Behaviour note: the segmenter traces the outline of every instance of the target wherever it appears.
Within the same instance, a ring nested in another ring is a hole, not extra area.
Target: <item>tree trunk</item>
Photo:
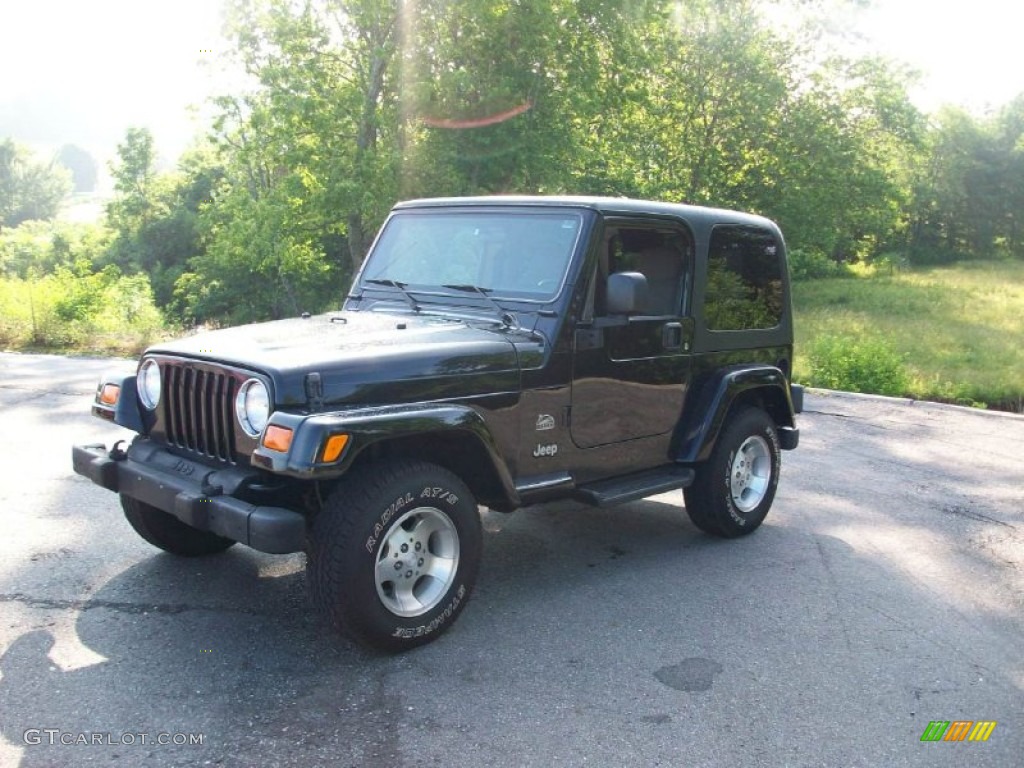
[[[362,217],[358,212],[349,214],[347,219],[349,255],[352,268],[353,274],[359,269],[365,256],[367,248],[366,237]]]

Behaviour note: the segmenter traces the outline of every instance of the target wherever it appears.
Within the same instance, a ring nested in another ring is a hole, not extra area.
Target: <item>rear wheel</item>
[[[750,407],[738,412],[727,422],[708,461],[697,469],[696,481],[684,491],[685,506],[691,521],[700,529],[710,534],[730,538],[748,534],[761,525],[771,506],[777,487],[781,465],[780,448],[774,422],[762,409]]]
[[[314,603],[338,630],[371,647],[391,652],[406,650],[434,640],[451,626],[468,601],[478,571],[482,542],[481,524],[475,501],[467,487],[456,476],[442,468],[421,461],[403,461],[370,464],[342,479],[314,520],[308,552],[308,578]]]
[[[235,545],[234,541],[209,532],[199,530],[187,525],[168,513],[138,500],[121,494],[120,497],[125,516],[132,528],[144,539],[151,544],[165,551],[182,556],[194,557],[219,553]]]

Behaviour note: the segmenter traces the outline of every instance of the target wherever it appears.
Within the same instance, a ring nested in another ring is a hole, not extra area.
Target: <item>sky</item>
[[[1024,92],[1024,45],[1020,39],[1024,27],[1024,3],[1012,0],[874,0],[872,7],[860,13],[859,28],[865,39],[866,48],[905,62],[920,70],[923,82],[910,93],[916,105],[926,111],[933,111],[945,103],[957,104],[979,114],[1003,105]]]
[[[154,132],[164,164],[171,164],[203,124],[188,109],[202,104],[219,87],[212,74],[222,63],[226,44],[220,36],[220,2],[213,0],[7,0],[0,18],[0,137],[9,136],[49,153],[65,143],[76,143],[106,162],[129,125],[145,125]],[[922,81],[911,95],[918,107],[931,112],[943,103],[960,104],[980,114],[1024,92],[1024,47],[1018,39],[1024,26],[1024,3],[1000,0],[875,0],[867,10],[842,12],[834,18],[835,26],[855,35],[860,51],[871,51],[904,61],[922,72]]]
[[[99,156],[107,157],[130,125],[145,125],[153,131],[165,161],[173,161],[199,127],[188,107],[203,104],[212,89],[210,71],[226,47],[220,36],[219,2],[215,0],[4,0],[0,22],[0,138],[12,134],[19,140],[40,147],[76,143]]]

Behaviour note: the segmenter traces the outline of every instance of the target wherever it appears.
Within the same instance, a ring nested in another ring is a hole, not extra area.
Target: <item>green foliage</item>
[[[1015,261],[972,261],[953,266],[908,269],[890,276],[816,280],[794,284],[796,344],[795,379],[808,384],[811,378],[810,354],[820,337],[844,338],[852,345],[865,340],[881,340],[890,346],[903,360],[910,381],[904,393],[920,399],[936,399],[970,405],[981,403],[1020,410],[1019,404],[1024,398],[1024,262]]]
[[[740,275],[728,268],[724,261],[717,260],[708,264],[706,294],[710,297],[705,306],[705,318],[708,328],[718,330],[735,330],[773,327],[777,325],[780,315],[767,302],[754,299],[751,295],[751,288]]]
[[[213,204],[213,190],[225,174],[209,147],[197,147],[182,157],[177,172],[156,174],[152,166],[154,159],[152,136],[145,129],[129,129],[125,141],[119,147],[119,162],[113,168],[118,194],[108,206],[108,221],[115,234],[102,263],[116,265],[123,273],[148,275],[158,306],[180,310],[174,302],[175,283],[186,270],[189,260],[203,252],[203,231],[199,217],[200,210]]]
[[[396,58],[402,4],[394,0],[331,0],[298,8],[286,0],[241,0],[232,7],[230,26],[237,42],[237,54],[247,72],[261,84],[255,92],[219,100],[222,113],[215,124],[225,156],[230,157],[226,177],[233,190],[245,190],[255,203],[270,193],[291,208],[287,237],[300,243],[316,237],[324,247],[340,233],[346,237],[347,249],[326,255],[349,260],[347,272],[359,265],[369,245],[369,237],[396,198],[400,136],[400,117],[396,96],[401,84]]]
[[[848,391],[895,396],[906,395],[909,383],[909,379],[902,357],[885,341],[878,339],[826,335],[818,338],[813,342],[808,356],[810,371],[806,383],[812,386]]]
[[[463,3],[426,2],[418,4],[403,66],[402,109],[408,120],[407,133],[411,150],[402,160],[403,195],[486,194],[527,190],[559,189],[567,183],[566,172],[572,165],[574,111],[589,110],[597,81],[596,62],[585,48],[604,34],[615,4],[596,4],[586,29],[574,3],[548,0],[526,0],[512,5],[502,0],[477,0]],[[575,90],[564,87],[575,82]]]
[[[30,220],[48,220],[56,216],[62,201],[72,190],[70,174],[67,170],[53,163],[41,163],[33,161],[28,150],[15,144],[11,139],[0,142],[0,228],[13,227]]]
[[[106,258],[112,234],[102,226],[86,223],[26,221],[18,227],[0,230],[0,275],[27,278],[30,273],[38,275],[50,274],[61,267],[70,267],[83,260],[91,265],[100,263]]]
[[[189,270],[178,279],[175,288],[176,301],[184,317],[192,321],[213,321],[233,324],[319,311],[340,305],[339,280],[315,238],[294,228],[294,208],[302,205],[300,200],[284,197],[282,189],[255,200],[244,190],[225,186],[217,193],[218,205],[203,214],[203,223],[209,233],[206,251],[190,261]]]
[[[1024,96],[983,120],[950,108],[929,121],[909,102],[911,74],[888,60],[829,58],[820,23],[811,34],[782,32],[770,0],[457,0],[322,0],[232,0],[227,26],[237,61],[250,77],[252,88],[219,98],[208,142],[184,156],[173,173],[156,173],[153,137],[145,127],[128,129],[112,169],[116,190],[104,227],[87,230],[18,221],[52,216],[69,185],[65,173],[35,163],[9,140],[0,145],[0,275],[55,280],[54,317],[85,324],[115,285],[148,280],[156,305],[169,315],[193,322],[234,323],[336,307],[392,203],[403,197],[514,192],[627,195],[753,210],[778,220],[790,244],[793,279],[826,283],[855,269],[899,276],[906,266],[971,258],[1024,256],[1020,213],[1024,208]],[[91,183],[88,154],[68,145],[59,154],[83,189]],[[889,307],[893,317],[906,318],[914,297]],[[822,4],[799,2],[789,8],[813,16]]]
[[[961,109],[945,108],[939,112],[928,138],[927,150],[915,175],[915,198],[910,209],[909,257],[917,264],[947,263],[964,258],[1024,257],[1024,234],[1019,217],[1024,209],[1024,97],[1023,93],[994,115],[979,120]]]
[[[845,265],[830,258],[818,249],[812,248],[797,248],[788,251],[789,265],[791,278],[795,281],[847,276],[851,273]]]
[[[154,303],[148,281],[142,276],[120,276],[112,267],[99,273],[83,273],[61,266],[55,273],[44,277],[0,278],[0,346],[7,348],[73,349],[90,352],[135,354],[167,332],[162,318]]]

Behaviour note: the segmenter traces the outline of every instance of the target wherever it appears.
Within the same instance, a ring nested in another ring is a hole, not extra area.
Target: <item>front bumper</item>
[[[288,508],[253,505],[231,495],[253,478],[253,472],[236,468],[215,469],[173,454],[148,441],[135,441],[127,452],[116,449],[109,451],[102,445],[77,445],[73,447],[73,464],[75,472],[110,490],[133,498],[169,513],[187,525],[231,539],[263,552],[280,554],[303,551],[306,538],[306,517]]]

